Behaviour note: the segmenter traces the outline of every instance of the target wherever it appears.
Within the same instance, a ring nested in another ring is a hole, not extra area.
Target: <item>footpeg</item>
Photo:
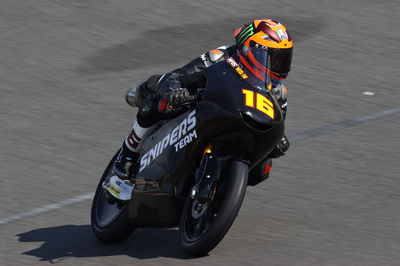
[[[134,186],[134,184],[129,180],[125,180],[121,179],[115,175],[110,177],[103,182],[102,187],[106,190],[114,197],[119,200],[123,201],[127,201],[131,199]]]

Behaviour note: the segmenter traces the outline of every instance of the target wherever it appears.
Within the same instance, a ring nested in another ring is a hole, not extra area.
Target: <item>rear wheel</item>
[[[221,176],[213,190],[214,195],[209,202],[202,204],[188,196],[185,203],[181,219],[179,231],[180,235],[180,241],[183,248],[192,255],[198,256],[205,255],[215,247],[223,238],[233,223],[240,209],[246,191],[248,176],[248,167],[245,163],[238,161],[229,161],[221,173]]]
[[[104,243],[116,243],[125,240],[135,229],[134,224],[130,223],[128,213],[129,202],[117,202],[106,190],[102,188],[102,184],[106,178],[108,178],[113,175],[112,170],[115,161],[119,152],[119,150],[110,162],[105,170],[97,188],[94,198],[91,211],[91,223],[92,229],[97,239]]]

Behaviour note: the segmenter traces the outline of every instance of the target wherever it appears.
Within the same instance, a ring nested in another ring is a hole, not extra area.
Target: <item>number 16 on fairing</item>
[[[245,105],[249,107],[254,108],[262,112],[267,115],[273,119],[274,119],[274,112],[273,103],[267,98],[263,95],[259,93],[255,93],[254,91],[250,90],[242,89],[242,93],[244,94],[245,98]]]

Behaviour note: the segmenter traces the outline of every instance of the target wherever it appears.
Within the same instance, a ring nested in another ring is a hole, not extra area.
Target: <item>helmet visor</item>
[[[245,73],[249,77],[245,80],[251,85],[262,89],[264,88],[267,89],[271,88],[271,71],[268,71],[266,67],[268,65],[269,59],[268,52],[264,49],[253,47],[244,48],[244,49],[238,53],[241,64]]]
[[[260,80],[268,84],[271,78],[280,79],[284,79],[287,75],[290,70],[292,54],[292,48],[283,49],[269,48],[267,49],[255,47],[246,47],[241,51],[239,56],[242,63],[244,67],[251,75],[256,77]]]
[[[290,72],[291,66],[292,54],[293,48],[280,49],[274,48],[268,48],[269,60],[269,65],[267,65],[267,68],[281,77],[279,78],[286,78],[289,72]]]

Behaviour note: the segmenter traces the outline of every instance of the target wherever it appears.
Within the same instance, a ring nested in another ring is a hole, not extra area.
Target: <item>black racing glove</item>
[[[174,106],[178,106],[189,101],[191,98],[191,97],[188,90],[185,88],[177,88],[179,89],[174,89],[169,95],[167,100],[169,105]]]
[[[286,136],[284,135],[280,142],[268,156],[270,158],[277,158],[283,156],[285,153],[289,148],[290,144]]]

